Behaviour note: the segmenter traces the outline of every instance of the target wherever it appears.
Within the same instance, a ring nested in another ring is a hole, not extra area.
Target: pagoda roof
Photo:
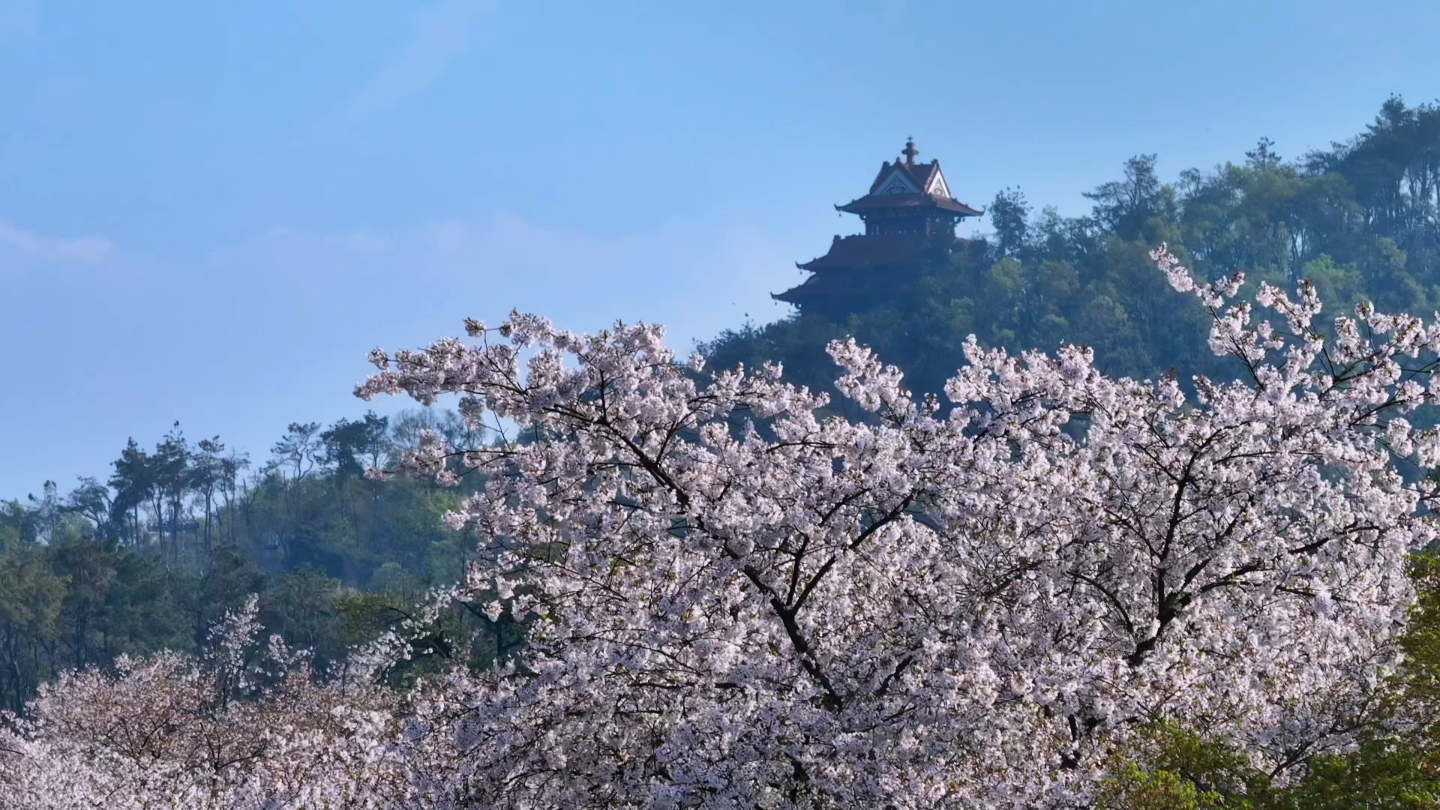
[[[842,269],[866,270],[909,263],[917,260],[925,249],[933,245],[933,237],[922,234],[888,234],[858,235],[844,237],[835,237],[830,249],[825,255],[806,263],[797,263],[798,268],[813,272]]]
[[[935,194],[912,193],[898,194],[875,194],[871,193],[843,205],[834,206],[837,210],[849,213],[862,214],[878,210],[913,209],[932,208],[952,213],[964,217],[979,217],[984,213],[952,198]]]
[[[897,170],[903,173],[914,185],[917,190],[924,190],[930,187],[937,174],[941,174],[938,160],[933,160],[928,163],[906,163],[898,159],[894,163],[884,162],[869,190],[869,194],[875,194],[879,192],[887,179]]]
[[[910,209],[914,210],[929,209],[946,212],[962,217],[979,217],[984,213],[953,198],[937,159],[921,164],[914,159],[919,153],[912,138],[907,141],[901,157],[892,162],[884,162],[865,196],[844,205],[836,205],[837,210],[859,214],[882,210]]]

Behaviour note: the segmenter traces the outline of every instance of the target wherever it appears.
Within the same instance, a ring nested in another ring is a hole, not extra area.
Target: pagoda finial
[[[913,136],[909,136],[907,140],[905,148],[902,153],[905,157],[905,161],[907,165],[914,165],[915,158],[919,153],[915,146]]]

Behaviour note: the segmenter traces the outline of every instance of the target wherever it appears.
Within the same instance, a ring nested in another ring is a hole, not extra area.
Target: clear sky
[[[366,410],[350,393],[370,348],[416,346],[459,331],[466,315],[497,321],[513,307],[537,311],[572,329],[596,329],[618,318],[663,321],[680,349],[745,319],[772,320],[785,312],[767,296],[802,280],[794,264],[825,252],[832,235],[856,229],[830,207],[863,194],[879,165],[915,136],[923,159],[940,158],[955,197],[981,208],[1004,186],[1020,186],[1032,202],[1083,214],[1082,192],[1117,176],[1126,157],[1156,151],[1165,176],[1239,157],[1265,135],[1288,157],[1358,133],[1392,92],[1415,104],[1440,97],[1440,2],[1222,2],[884,2],[398,2],[0,0],[0,500],[37,491],[47,477],[69,489],[77,474],[104,476],[129,435],[151,447],[176,419],[193,439],[215,435],[261,459],[289,421],[330,421]]]

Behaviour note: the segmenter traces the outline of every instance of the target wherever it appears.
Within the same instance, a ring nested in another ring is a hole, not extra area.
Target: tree
[[[219,492],[223,500],[225,510],[228,514],[227,526],[229,530],[228,538],[229,544],[236,545],[238,524],[242,521],[237,518],[237,512],[241,511],[238,497],[240,488],[239,478],[241,473],[248,468],[250,463],[247,455],[232,450],[229,455],[219,459],[217,474]]]
[[[319,458],[321,463],[334,471],[338,480],[359,477],[367,466],[378,466],[383,453],[384,443],[388,430],[388,419],[369,412],[359,421],[340,420],[318,435],[322,448]]]
[[[1247,163],[1253,168],[1259,169],[1272,168],[1280,164],[1281,158],[1274,150],[1274,141],[1267,137],[1262,137],[1255,148],[1246,152]]]
[[[191,465],[193,452],[184,436],[177,421],[158,445],[150,460],[154,484],[151,495],[152,505],[159,531],[160,542],[164,544],[166,528],[170,531],[169,559],[172,565],[179,565],[182,558],[181,534],[183,529],[182,519],[189,516],[183,512],[193,478]]]
[[[299,481],[305,478],[318,462],[321,447],[316,438],[321,425],[317,422],[302,423],[296,422],[289,425],[286,433],[272,448],[272,467],[281,470],[289,469],[292,481]]]
[[[1093,217],[1099,222],[1122,239],[1136,239],[1142,236],[1151,219],[1160,217],[1173,219],[1175,202],[1173,189],[1161,182],[1156,171],[1156,154],[1136,156],[1125,163],[1124,180],[1105,183],[1092,192],[1086,192],[1084,196],[1095,202]]]
[[[113,542],[118,528],[114,523],[113,516],[115,511],[114,502],[107,487],[91,477],[79,477],[80,485],[67,496],[66,509],[72,513],[79,515],[90,523],[90,531],[93,537]]]
[[[190,474],[190,485],[198,493],[200,502],[203,508],[204,550],[208,561],[213,550],[212,539],[212,515],[214,511],[216,495],[225,488],[227,472],[222,454],[226,446],[216,437],[201,440],[197,445],[198,453],[194,456]]]
[[[1030,207],[1023,193],[1018,189],[1006,189],[998,194],[988,209],[990,220],[996,232],[996,246],[1002,256],[1014,255],[1028,243],[1029,232]]]
[[[28,495],[27,499],[31,505],[30,510],[30,523],[34,534],[29,538],[32,542],[49,543],[64,521],[66,510],[60,499],[55,481],[46,480],[42,487],[42,494],[39,498],[32,494]]]
[[[123,535],[133,547],[137,547],[144,543],[144,533],[140,515],[141,506],[146,502],[155,487],[154,474],[150,458],[134,439],[130,438],[119,459],[113,462],[114,471],[109,483],[116,492],[112,505],[112,516],[118,524],[124,527]]]

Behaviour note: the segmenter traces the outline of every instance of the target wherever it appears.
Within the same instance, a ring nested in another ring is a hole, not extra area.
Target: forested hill
[[[1382,310],[1428,314],[1440,306],[1440,107],[1430,103],[1413,108],[1392,96],[1362,133],[1325,151],[1284,158],[1267,139],[1219,168],[1187,170],[1168,180],[1157,173],[1155,154],[1138,156],[1125,163],[1122,176],[1085,194],[1094,206],[1087,216],[1065,218],[1049,207],[1036,211],[1020,190],[1001,191],[987,209],[988,235],[947,258],[894,281],[886,296],[840,324],[806,312],[766,326],[745,325],[701,347],[713,365],[781,360],[789,378],[825,389],[836,370],[822,350],[829,339],[849,334],[907,372],[915,391],[938,391],[960,362],[962,341],[973,332],[984,345],[1052,350],[1062,342],[1091,345],[1102,368],[1110,374],[1152,378],[1174,367],[1185,378],[1196,372],[1222,377],[1236,370],[1220,365],[1207,349],[1208,316],[1191,297],[1175,294],[1147,256],[1162,241],[1200,275],[1212,278],[1243,269],[1251,287],[1263,279],[1290,288],[1303,277],[1314,281],[1327,305],[1347,308],[1366,298]]]
[[[989,236],[896,282],[885,300],[840,324],[809,315],[726,332],[702,347],[714,366],[780,360],[791,380],[826,389],[836,370],[822,350],[829,340],[850,333],[908,372],[914,390],[935,392],[957,367],[966,335],[1012,349],[1080,343],[1094,346],[1101,366],[1113,375],[1154,376],[1169,369],[1225,375],[1206,347],[1207,316],[1190,297],[1174,294],[1147,256],[1162,241],[1202,275],[1212,277],[1243,268],[1251,282],[1314,280],[1327,304],[1348,306],[1367,298],[1383,309],[1427,314],[1440,306],[1440,108],[1390,99],[1363,133],[1326,151],[1283,159],[1267,141],[1222,167],[1161,178],[1153,154],[1129,160],[1120,177],[1089,192],[1090,215],[1066,219],[1049,207],[1036,211],[1019,191],[1001,191],[988,208]],[[253,461],[213,439],[193,443],[178,430],[123,448],[104,478],[82,478],[77,486],[44,485],[33,498],[0,503],[0,708],[19,709],[38,684],[66,668],[107,662],[117,654],[196,648],[217,617],[259,590],[263,623],[298,644],[317,648],[322,660],[401,614],[425,587],[457,578],[475,538],[446,529],[439,519],[474,482],[455,490],[416,480],[371,481],[359,475],[363,464],[383,461],[416,442],[420,427],[434,427],[463,445],[458,421],[421,412],[391,422],[381,418],[290,425],[267,458]]]
[[[402,618],[430,587],[459,580],[476,537],[448,529],[440,518],[476,486],[471,479],[452,489],[416,477],[370,480],[361,475],[365,466],[393,464],[401,453],[417,448],[421,429],[435,429],[459,447],[479,441],[454,413],[417,409],[390,419],[369,414],[363,420],[290,424],[265,458],[253,459],[214,438],[192,441],[178,425],[150,447],[132,439],[119,453],[106,480],[85,477],[69,488],[47,481],[36,495],[0,503],[0,710],[19,711],[38,685],[66,669],[106,664],[121,654],[138,656],[163,650],[194,651],[204,643],[214,622],[259,592],[260,619],[267,628],[314,652],[322,664]]]

